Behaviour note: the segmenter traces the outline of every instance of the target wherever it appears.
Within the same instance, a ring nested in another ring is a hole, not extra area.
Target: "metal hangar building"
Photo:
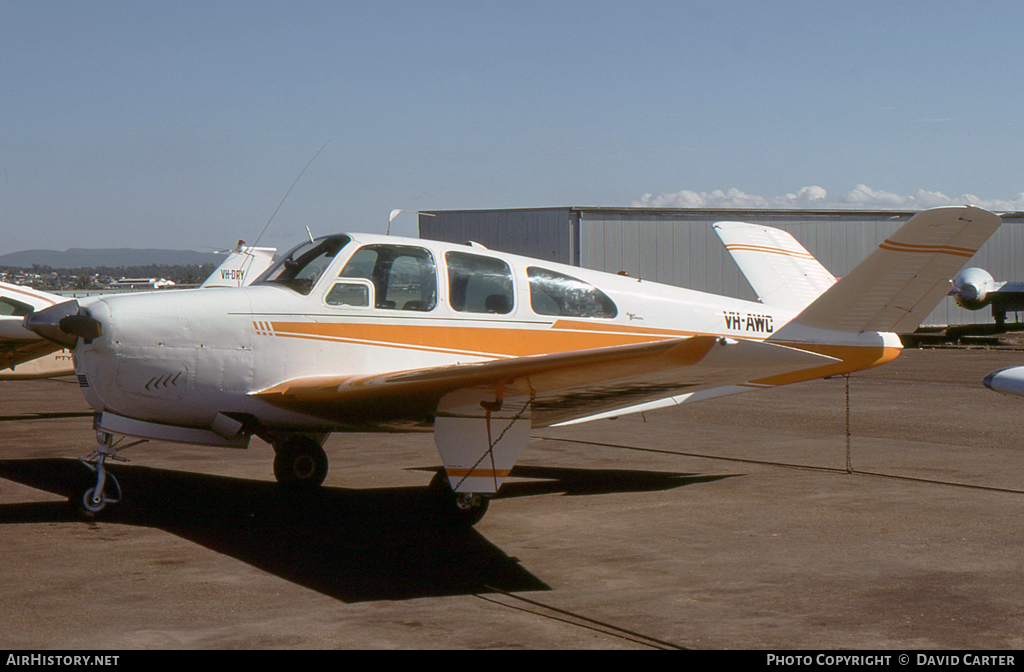
[[[421,211],[418,220],[420,237],[451,242],[477,242],[490,249],[614,273],[623,271],[632,276],[691,289],[756,301],[756,295],[711,227],[717,221],[739,221],[770,226],[789,232],[832,273],[841,278],[918,211],[872,210],[676,209],[588,207],[566,207],[478,210]],[[993,237],[964,265],[985,268],[997,281],[1024,280],[1024,213],[1002,213],[1003,224]],[[925,320],[922,327],[994,323],[990,310],[969,311],[961,308],[948,296]],[[1019,316],[1009,315],[1007,321],[1019,321]]]

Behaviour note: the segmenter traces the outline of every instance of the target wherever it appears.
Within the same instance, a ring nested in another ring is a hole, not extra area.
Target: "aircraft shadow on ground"
[[[118,477],[126,500],[103,513],[103,521],[161,529],[347,603],[484,593],[491,587],[510,592],[549,590],[548,586],[472,528],[450,527],[438,518],[426,486],[359,490],[328,487],[300,496],[286,494],[274,483],[150,468],[118,465],[109,470]],[[655,472],[575,469],[517,466],[511,475],[544,480],[507,482],[499,498],[557,494],[582,495],[661,490],[726,478]],[[94,481],[91,473],[76,460],[62,459],[0,460],[0,478],[70,498],[79,496]],[[81,520],[65,502],[0,505],[0,525]]]

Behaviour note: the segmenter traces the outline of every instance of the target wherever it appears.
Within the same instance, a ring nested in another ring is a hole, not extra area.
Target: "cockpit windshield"
[[[352,240],[347,235],[334,235],[301,244],[293,248],[277,261],[252,284],[275,284],[282,285],[304,295],[308,295],[325,269],[329,266],[339,251]]]

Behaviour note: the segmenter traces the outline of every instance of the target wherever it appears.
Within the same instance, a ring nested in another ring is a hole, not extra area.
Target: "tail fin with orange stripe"
[[[717,222],[712,226],[764,305],[798,311],[805,308],[836,282],[836,278],[826,269],[789,233],[775,228],[739,222]]]
[[[1001,217],[984,210],[969,206],[933,208],[916,214],[902,227],[878,246],[868,257],[803,310],[791,323],[818,328],[850,332],[884,332],[907,333],[913,332],[949,291],[949,281],[1001,225]]]

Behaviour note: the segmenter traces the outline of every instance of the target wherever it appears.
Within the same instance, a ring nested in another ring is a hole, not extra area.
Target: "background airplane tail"
[[[915,330],[948,292],[950,280],[966,263],[999,227],[1002,218],[990,212],[969,205],[937,208],[918,213],[890,237],[849,273],[834,284],[808,306],[790,323],[818,328],[851,332],[867,331],[909,333]]]
[[[247,247],[243,241],[239,241],[237,247],[229,253],[222,264],[202,283],[201,287],[238,287],[247,286],[268,268],[273,262],[276,248]]]

